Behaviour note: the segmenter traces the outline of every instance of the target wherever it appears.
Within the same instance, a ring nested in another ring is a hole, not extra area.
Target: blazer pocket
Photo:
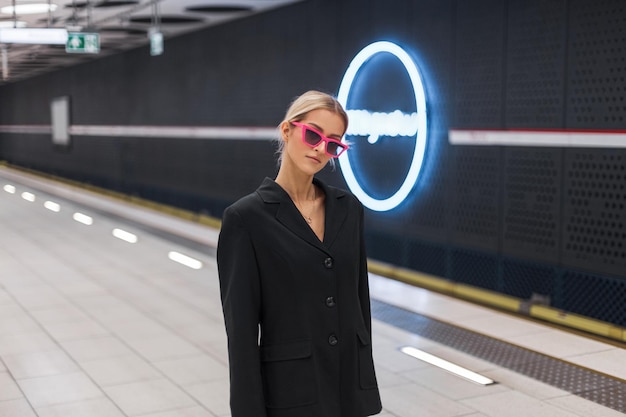
[[[261,347],[261,355],[265,403],[268,408],[287,408],[308,405],[316,402],[316,383],[314,377],[312,358],[312,349],[310,341],[299,341]]]
[[[363,389],[372,389],[377,387],[377,383],[374,366],[371,341],[371,337],[365,329],[357,329],[358,341],[359,374],[360,387]]]

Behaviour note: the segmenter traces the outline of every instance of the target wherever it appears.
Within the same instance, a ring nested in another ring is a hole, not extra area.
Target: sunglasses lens
[[[304,140],[308,145],[313,146],[317,146],[322,140],[321,136],[315,132],[308,129],[305,129]]]
[[[329,154],[334,155],[338,155],[341,151],[342,149],[337,143],[333,142],[327,142],[326,146],[326,150]]]

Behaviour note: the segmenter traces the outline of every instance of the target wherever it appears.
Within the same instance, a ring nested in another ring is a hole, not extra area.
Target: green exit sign
[[[97,33],[69,32],[66,45],[66,52],[73,53],[99,53],[100,47],[99,34]]]

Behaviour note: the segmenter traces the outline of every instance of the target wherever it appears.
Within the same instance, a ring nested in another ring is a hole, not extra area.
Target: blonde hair
[[[332,96],[323,92],[315,90],[310,90],[295,98],[290,105],[285,115],[284,119],[279,126],[286,122],[297,122],[303,120],[310,111],[321,109],[328,110],[340,116],[344,123],[344,134],[348,126],[348,117],[346,112],[340,103]],[[277,143],[278,165],[280,166],[285,143],[281,136],[279,135]],[[332,158],[330,162],[334,169],[334,161]]]

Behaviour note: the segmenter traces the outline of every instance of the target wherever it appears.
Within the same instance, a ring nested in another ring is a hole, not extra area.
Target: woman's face
[[[309,175],[313,175],[320,171],[328,162],[332,158],[325,152],[326,142],[322,140],[317,146],[313,148],[305,143],[302,138],[304,128],[285,121],[281,127],[282,134],[285,144],[282,157],[283,163],[287,162],[294,165],[299,170]],[[340,140],[345,131],[343,119],[337,114],[325,109],[318,109],[307,113],[300,123],[311,127],[320,132],[325,136],[332,139]]]

